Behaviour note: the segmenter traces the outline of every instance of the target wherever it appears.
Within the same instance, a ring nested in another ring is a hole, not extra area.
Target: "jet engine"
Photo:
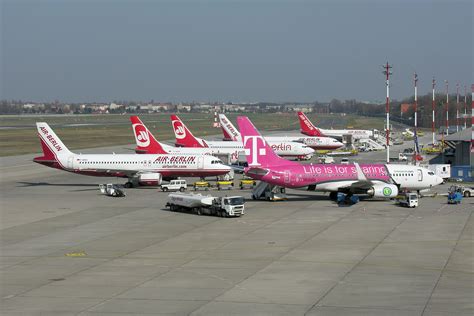
[[[152,186],[160,185],[162,181],[162,175],[159,173],[144,173],[139,175],[138,180],[139,184],[142,185],[147,186],[145,185]]]
[[[381,198],[393,198],[397,196],[398,194],[398,188],[396,185],[390,184],[377,184],[368,190],[367,189],[367,194],[372,197]]]

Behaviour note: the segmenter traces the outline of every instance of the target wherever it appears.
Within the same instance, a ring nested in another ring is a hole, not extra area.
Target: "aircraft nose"
[[[444,181],[444,179],[442,177],[438,176],[436,176],[436,182],[438,185],[443,183]]]

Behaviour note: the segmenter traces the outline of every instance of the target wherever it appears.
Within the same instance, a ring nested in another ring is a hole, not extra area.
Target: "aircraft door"
[[[284,181],[285,183],[289,183],[290,181],[290,173],[287,169],[285,172],[284,170]]]
[[[203,169],[204,167],[204,158],[201,154],[200,156],[198,156],[197,164],[198,168],[199,169]]]
[[[69,169],[73,169],[73,166],[74,156],[69,156],[67,162],[67,168]]]
[[[419,182],[423,181],[423,173],[422,169],[417,169],[417,177]]]

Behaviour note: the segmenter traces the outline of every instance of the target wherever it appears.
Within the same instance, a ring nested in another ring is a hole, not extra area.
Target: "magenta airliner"
[[[283,159],[275,154],[255,127],[247,117],[239,116],[237,120],[245,150],[248,166],[244,169],[245,174],[251,177],[271,184],[289,188],[298,188],[307,187],[311,190],[330,192],[333,198],[340,192],[348,194],[366,194],[373,197],[390,198],[397,196],[400,189],[417,190],[424,190],[441,183],[442,179],[429,170],[415,166],[375,164],[303,164]]]

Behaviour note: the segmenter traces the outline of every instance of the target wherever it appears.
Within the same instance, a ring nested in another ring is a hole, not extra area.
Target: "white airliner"
[[[134,154],[76,154],[68,150],[68,149],[50,127],[47,123],[39,122],[37,127],[43,151],[43,156],[34,158],[34,162],[53,168],[59,169],[74,173],[93,176],[119,177],[128,178],[126,187],[130,187],[138,185],[157,185],[161,183],[162,179],[172,179],[180,176],[199,177],[223,175],[229,172],[231,168],[225,165],[218,159],[212,156],[205,155],[151,154],[138,155]]]
[[[342,147],[344,144],[335,139],[330,137],[326,137],[312,136],[308,137],[300,136],[265,136],[265,138],[270,145],[273,142],[295,142],[302,143],[316,150],[333,150]],[[241,134],[224,114],[219,114],[219,118],[221,127],[224,135],[224,140],[241,141]]]
[[[325,129],[319,128],[314,125],[307,117],[303,112],[298,112],[298,115],[300,122],[301,133],[310,136],[323,136],[334,137],[342,140],[343,135],[352,135],[353,140],[374,138],[378,138],[378,130],[367,130],[345,129],[341,130]]]
[[[175,147],[159,142],[139,118],[138,116],[131,116],[130,118],[137,146],[134,152],[141,154],[185,154],[204,155],[225,156],[230,157],[230,163],[237,163],[239,160],[239,156],[243,158],[241,162],[246,162],[245,157],[243,157],[244,153],[242,148],[224,148],[202,147]]]
[[[237,141],[207,141],[203,139],[195,137],[184,124],[177,115],[171,115],[172,124],[176,139],[176,146],[185,147],[197,147],[206,148],[204,147],[219,149],[235,149],[239,150],[241,154],[244,154],[244,148],[241,142]],[[282,157],[304,159],[311,158],[315,151],[307,145],[295,142],[287,142],[280,141],[276,142],[269,142],[269,144],[276,154]]]

